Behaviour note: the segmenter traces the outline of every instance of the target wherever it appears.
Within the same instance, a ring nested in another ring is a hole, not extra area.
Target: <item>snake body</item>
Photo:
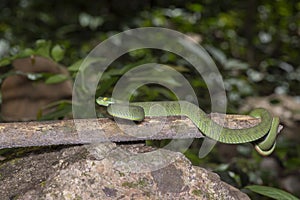
[[[142,121],[145,116],[186,116],[196,125],[203,134],[210,138],[223,143],[232,144],[237,144],[251,142],[255,142],[255,148],[261,155],[268,155],[273,152],[276,142],[275,143],[279,123],[279,119],[276,117],[273,118],[267,110],[262,108],[258,108],[251,111],[249,115],[253,117],[260,118],[261,122],[257,125],[253,127],[241,129],[232,129],[221,126],[209,118],[204,111],[194,104],[186,101],[168,101],[146,102],[133,102],[126,106],[126,105],[107,97],[99,97],[96,101],[99,105],[108,106],[107,111],[111,116],[127,119],[129,120]],[[153,111],[154,105],[158,108]]]

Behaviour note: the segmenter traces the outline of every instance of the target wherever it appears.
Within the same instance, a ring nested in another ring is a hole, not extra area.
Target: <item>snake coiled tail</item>
[[[251,111],[250,116],[260,118],[261,122],[257,125],[253,127],[241,129],[232,129],[223,127],[207,117],[206,113],[197,106],[196,105],[186,101],[169,101],[147,102],[133,102],[129,104],[129,108],[123,104],[110,98],[100,97],[96,100],[99,105],[108,106],[107,111],[112,116],[130,120],[141,121],[143,120],[145,116],[186,116],[194,123],[205,136],[220,142],[230,144],[238,144],[242,143],[253,142],[257,151],[262,155],[268,155],[272,153],[275,148],[275,142],[277,134],[277,130],[279,125],[279,119],[275,117],[274,119],[267,110],[262,108],[255,109]],[[152,109],[157,106],[159,109]]]

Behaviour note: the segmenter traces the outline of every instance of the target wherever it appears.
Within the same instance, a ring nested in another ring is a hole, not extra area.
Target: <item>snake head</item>
[[[99,97],[96,99],[96,103],[99,105],[104,106],[108,106],[116,102],[111,98],[105,97]]]

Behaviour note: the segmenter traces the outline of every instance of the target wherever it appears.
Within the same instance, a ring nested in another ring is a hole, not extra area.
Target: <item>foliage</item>
[[[55,61],[60,61],[63,57],[64,53],[64,49],[59,45],[56,45],[52,46],[52,42],[51,41],[41,40],[37,40],[35,43],[35,47],[33,48],[26,48],[18,52],[16,52],[10,56],[8,56],[0,60],[0,67],[5,67],[3,66],[11,65],[13,60],[20,58],[30,57],[34,55],[36,55],[51,59]],[[67,79],[68,77],[64,75],[54,75],[47,73],[26,73],[19,71],[14,72],[10,69],[0,77],[0,81],[1,83],[5,77],[15,74],[26,76],[29,80],[36,80],[44,78],[45,79],[45,83],[50,84],[61,82]]]
[[[252,191],[277,200],[285,199],[290,200],[298,200],[298,198],[282,190],[275,188],[264,186],[254,185],[250,185],[245,188],[251,190],[253,190]]]
[[[14,75],[19,75],[24,76],[28,79],[32,81],[42,81],[46,84],[54,84],[62,82],[70,78],[64,74],[40,73],[28,73],[16,70],[11,69],[11,65],[13,60],[21,58],[31,57],[34,63],[34,56],[41,56],[46,58],[51,59],[57,62],[63,59],[65,51],[59,44],[53,45],[52,46],[52,42],[40,39],[35,42],[34,48],[26,48],[22,50],[0,60],[0,67],[10,66],[0,77],[0,83],[9,76]],[[42,109],[38,115],[39,120],[53,119],[57,119],[61,118],[65,116],[71,112],[71,102],[65,103],[56,102],[57,108],[52,112],[44,116],[42,110],[52,106],[52,105]]]

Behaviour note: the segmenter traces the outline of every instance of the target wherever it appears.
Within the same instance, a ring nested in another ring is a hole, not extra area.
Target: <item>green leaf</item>
[[[205,45],[205,49],[210,53],[215,60],[216,60],[221,64],[225,64],[227,62],[227,58],[224,52],[219,49],[214,47],[214,46],[209,45]]]
[[[60,45],[55,45],[52,49],[51,51],[51,55],[53,59],[57,62],[61,61],[63,59],[65,51],[64,50]]]
[[[195,3],[196,4],[191,4],[187,5],[187,8],[191,10],[191,11],[198,12],[202,12],[204,8],[203,7],[201,4]]]
[[[26,74],[28,79],[31,80],[35,81],[36,80],[40,79],[44,77],[44,74],[42,73],[28,73]]]
[[[231,69],[231,70],[235,69],[244,70],[248,68],[249,66],[248,64],[236,59],[228,59],[224,64],[225,69]]]
[[[69,67],[68,68],[69,71],[76,71],[83,70],[90,65],[94,63],[100,62],[106,59],[99,57],[101,58],[95,57],[97,58],[89,57],[85,59],[81,59],[77,61]]]
[[[49,113],[45,114],[43,114],[43,110],[40,110],[37,116],[37,119],[40,120],[48,120],[59,119],[64,117],[72,112],[72,106],[71,102],[70,102],[64,100],[60,101],[54,102],[45,107],[44,109],[51,108],[55,108],[55,110]]]
[[[278,200],[284,199],[287,200],[299,200],[299,199],[291,194],[280,189],[275,188],[266,186],[254,185],[250,185],[252,186],[246,186],[245,188],[262,195]]]
[[[35,54],[35,51],[34,50],[30,48],[27,48],[25,49],[16,56],[15,58],[22,58],[30,56]]]
[[[42,40],[37,40],[36,43],[36,47],[35,54],[48,58],[51,58],[49,54],[50,54],[51,41],[50,43],[50,41]]]
[[[81,59],[77,61],[70,66],[68,67],[68,71],[76,71],[74,72],[78,71],[83,61],[83,59]]]
[[[0,67],[5,66],[11,63],[11,59],[9,58],[4,58],[0,60]]]
[[[54,84],[62,82],[68,79],[68,76],[63,74],[58,74],[54,75],[48,78],[45,82],[47,84]]]

